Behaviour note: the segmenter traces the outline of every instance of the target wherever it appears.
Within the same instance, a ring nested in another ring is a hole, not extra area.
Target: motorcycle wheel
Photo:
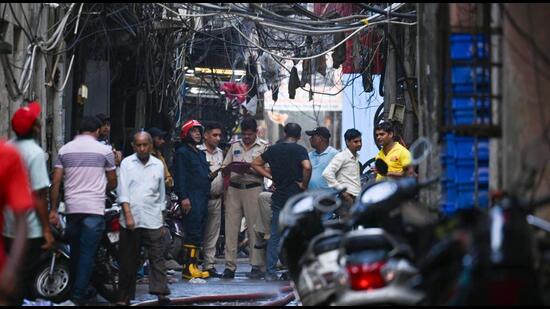
[[[70,278],[70,273],[69,262],[64,259],[57,259],[52,276],[52,277],[49,276],[50,266],[50,262],[49,260],[38,267],[36,274],[32,281],[31,292],[34,297],[39,298],[46,299],[56,303],[63,302],[69,298],[72,285]]]

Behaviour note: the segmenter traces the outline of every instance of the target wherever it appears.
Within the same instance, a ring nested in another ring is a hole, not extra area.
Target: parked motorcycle
[[[298,297],[302,304],[308,306],[329,304],[336,290],[337,285],[334,274],[339,271],[339,266],[337,261],[340,243],[344,232],[339,229],[343,227],[338,220],[322,220],[323,214],[332,212],[339,208],[342,202],[338,196],[343,191],[329,190],[317,190],[301,193],[288,200],[279,217],[281,235],[281,260],[287,266],[292,285],[297,292]]]
[[[415,253],[404,236],[405,232],[402,217],[398,211],[401,204],[405,201],[414,198],[419,188],[433,184],[438,179],[433,179],[420,183],[413,177],[407,177],[396,181],[389,180],[375,183],[365,188],[352,208],[350,219],[346,222],[350,229],[344,236],[340,246],[339,261],[341,268],[338,281],[340,285],[334,299],[331,304],[336,305],[417,305],[424,297],[423,292],[412,288],[409,282],[418,274],[418,269],[415,264]],[[421,138],[411,146],[412,160],[415,165],[424,160],[432,149],[426,139]],[[377,160],[375,164],[379,172],[383,174],[388,171],[383,160]]]
[[[36,274],[33,279],[32,292],[34,297],[50,300],[54,302],[63,302],[69,298],[72,285],[72,279],[70,273],[69,263],[70,259],[70,248],[65,234],[66,222],[65,216],[60,212],[60,226],[58,227],[51,225],[50,227],[55,238],[55,245],[53,249],[43,252],[39,258],[42,261],[35,272]],[[99,245],[96,255],[94,269],[91,279],[91,284],[103,298],[113,303],[117,301],[118,293],[118,245],[120,228],[119,219],[120,208],[116,204],[112,204],[105,214],[106,228]]]
[[[165,241],[166,250],[165,253],[165,258],[168,260],[172,259],[176,261],[182,265],[183,261],[182,250],[184,238],[184,231],[182,225],[182,213],[181,206],[178,202],[177,196],[172,192],[168,201],[164,217]]]

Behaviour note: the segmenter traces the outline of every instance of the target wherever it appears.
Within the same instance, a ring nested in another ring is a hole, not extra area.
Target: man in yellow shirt
[[[388,122],[384,122],[377,125],[375,129],[375,133],[377,142],[382,148],[377,155],[375,159],[382,159],[388,166],[388,171],[386,176],[382,175],[374,168],[375,174],[377,172],[376,181],[384,180],[386,177],[395,178],[414,175],[414,168],[411,164],[411,156],[408,150],[398,142],[393,140],[394,134],[394,130],[392,124]]]

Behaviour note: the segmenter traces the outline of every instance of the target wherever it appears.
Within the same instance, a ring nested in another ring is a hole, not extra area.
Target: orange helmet
[[[204,128],[200,122],[196,120],[189,120],[183,125],[180,134],[180,138],[184,139],[188,134],[191,129],[195,127],[198,127],[202,130],[200,131],[204,131]]]

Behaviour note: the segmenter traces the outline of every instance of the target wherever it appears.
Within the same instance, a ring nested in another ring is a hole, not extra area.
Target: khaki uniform
[[[212,180],[208,203],[208,217],[204,233],[203,247],[204,259],[204,264],[203,269],[206,270],[215,267],[215,260],[216,244],[219,236],[221,221],[221,211],[223,188],[223,180],[221,170],[213,181]],[[210,171],[213,172],[222,167],[223,160],[223,151],[217,147],[213,154],[208,151],[205,145],[201,145],[197,147],[206,154],[206,158],[209,164]]]
[[[169,170],[166,162],[165,159],[162,154],[159,150],[154,149],[152,152],[153,157],[154,156],[162,162],[164,167],[164,172],[165,182],[166,188],[170,190],[173,188],[174,184],[173,178]]]
[[[244,215],[248,226],[252,227],[258,219],[258,197],[263,189],[263,177],[258,175],[246,174],[242,175],[235,173],[231,173],[230,180],[230,184],[227,191],[225,203],[225,250],[226,268],[235,272],[238,244],[238,237],[241,219]],[[269,143],[257,138],[247,151],[242,141],[235,142],[230,148],[222,165],[226,166],[233,162],[246,162],[250,163],[267,149]],[[256,233],[250,228],[248,235],[250,240],[249,244],[250,248],[250,264],[261,269],[265,269],[265,256],[262,251],[253,249],[256,242]]]

